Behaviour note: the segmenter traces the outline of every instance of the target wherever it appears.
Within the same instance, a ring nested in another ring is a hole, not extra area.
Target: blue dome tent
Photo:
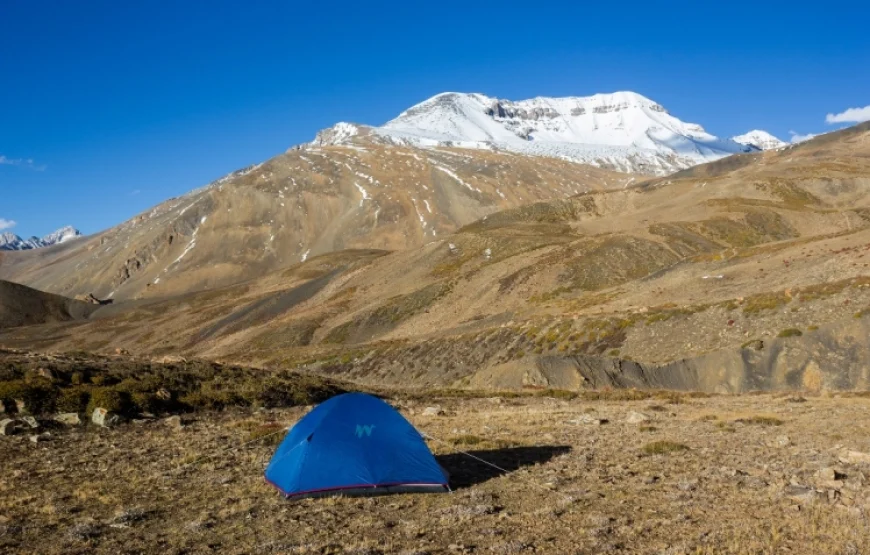
[[[279,446],[265,472],[266,480],[289,498],[318,497],[332,495],[372,495],[407,492],[443,492],[449,490],[447,478],[417,430],[391,406],[376,397],[360,393],[349,393],[334,397],[319,405],[295,424]]]

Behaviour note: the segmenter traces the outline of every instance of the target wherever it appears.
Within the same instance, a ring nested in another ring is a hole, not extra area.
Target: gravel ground
[[[639,401],[585,401],[535,397],[404,400],[394,402],[419,429],[439,439],[430,444],[452,476],[454,493],[287,501],[263,481],[262,471],[282,434],[269,435],[298,420],[305,408],[191,415],[180,428],[161,420],[123,424],[113,429],[54,429],[48,439],[34,444],[27,433],[0,439],[0,552],[9,553],[637,553],[649,554],[802,553],[859,554],[870,550],[870,485],[864,480],[870,470],[870,399],[851,397],[720,396],[700,398],[667,395]],[[456,452],[463,449],[510,471],[506,475]],[[422,415],[428,406],[440,406],[444,415]]]

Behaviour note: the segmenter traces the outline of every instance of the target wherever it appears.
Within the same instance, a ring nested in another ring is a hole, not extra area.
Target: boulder
[[[34,417],[30,416],[24,416],[18,419],[31,429],[38,429],[40,426],[38,422]]]
[[[85,295],[81,294],[74,296],[75,300],[91,304],[100,305],[112,304],[113,300],[109,299],[103,300],[99,299],[92,294]]]
[[[870,464],[870,454],[856,451],[844,451],[840,454],[839,459],[840,461],[847,464]]]
[[[626,418],[626,422],[630,424],[638,424],[650,421],[650,417],[645,414],[636,411],[632,411],[628,413]]]
[[[431,406],[425,408],[422,412],[422,416],[442,416],[446,414],[446,413],[441,407],[437,406]]]
[[[54,420],[62,424],[71,426],[80,425],[82,422],[80,415],[77,413],[61,413],[54,416]]]
[[[102,427],[111,427],[119,423],[120,417],[104,408],[100,407],[94,409],[91,419],[93,423]]]
[[[51,439],[51,434],[48,432],[44,432],[36,435],[31,435],[28,439],[33,443],[42,443]]]
[[[584,413],[577,418],[572,420],[568,421],[568,423],[576,425],[602,425],[608,423],[608,420],[594,415]]]
[[[176,415],[163,419],[163,423],[168,426],[176,430],[180,430],[184,428],[185,424],[180,416]]]
[[[0,435],[12,435],[16,433],[22,429],[22,425],[18,420],[10,419],[4,419],[0,421]]]
[[[818,497],[818,492],[811,488],[797,485],[789,485],[784,490],[784,496],[802,505],[808,505],[814,503]]]
[[[826,467],[819,470],[816,474],[817,478],[822,481],[835,481],[844,479],[847,476],[833,467]]]

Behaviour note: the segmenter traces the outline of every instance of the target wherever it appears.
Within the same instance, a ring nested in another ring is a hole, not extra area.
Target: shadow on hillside
[[[450,487],[454,489],[459,489],[476,485],[505,474],[516,471],[522,467],[545,463],[558,456],[570,452],[571,448],[567,446],[528,446],[486,450],[465,451],[469,454],[505,470],[500,470],[460,452],[436,456],[437,461],[449,474]]]

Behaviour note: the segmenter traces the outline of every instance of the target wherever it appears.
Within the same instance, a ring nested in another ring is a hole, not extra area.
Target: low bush
[[[689,449],[686,445],[672,441],[662,440],[663,441],[658,441],[647,444],[643,447],[643,451],[647,454],[651,455],[658,454],[668,454],[685,451]]]

